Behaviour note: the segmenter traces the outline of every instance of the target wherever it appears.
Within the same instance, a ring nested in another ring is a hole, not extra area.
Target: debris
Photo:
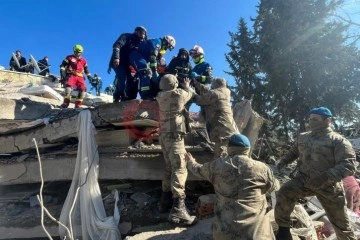
[[[15,160],[20,163],[21,162],[22,162],[29,157],[29,154],[26,154],[22,155]]]
[[[130,183],[121,183],[123,184],[119,184],[109,185],[104,187],[106,190],[111,191],[115,189],[122,189],[131,188],[132,186],[132,184]]]
[[[130,222],[123,222],[119,224],[120,233],[123,235],[127,234],[131,231],[132,227],[132,223]]]
[[[31,196],[29,197],[30,207],[40,206],[39,205],[39,203],[36,196]],[[53,201],[53,197],[49,195],[43,195],[43,200],[44,204],[49,203]]]
[[[216,200],[216,195],[214,194],[206,194],[208,195],[203,195],[199,197],[197,202],[196,205],[196,216],[200,219],[209,218],[207,217],[212,217],[214,213],[214,208]]]
[[[137,192],[133,194],[130,197],[130,199],[134,200],[140,208],[141,207],[145,206],[147,205],[147,201],[151,198],[150,197],[148,194],[139,192]]]

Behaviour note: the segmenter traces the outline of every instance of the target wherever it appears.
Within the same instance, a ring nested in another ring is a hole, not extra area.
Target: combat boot
[[[278,231],[276,235],[276,240],[293,240],[290,230],[290,228],[288,227],[282,227],[280,225]]]
[[[174,198],[173,201],[173,205],[170,213],[168,219],[170,222],[182,225],[182,224],[185,225],[189,226],[194,224],[198,221],[197,220],[196,216],[190,216],[190,215],[187,210],[185,204],[185,198],[183,197],[181,198]]]
[[[68,96],[65,96],[64,99],[63,104],[60,106],[63,108],[68,108],[70,103],[70,98],[72,97]]]
[[[169,192],[162,192],[160,199],[160,201],[158,205],[158,208],[160,213],[164,213],[169,212],[171,208],[173,203],[172,198],[172,193],[171,191]]]

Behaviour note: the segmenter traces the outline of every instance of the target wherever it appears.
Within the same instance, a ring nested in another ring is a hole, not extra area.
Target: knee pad
[[[81,100],[85,98],[86,94],[86,90],[79,90],[78,97],[78,99],[82,99]]]
[[[70,95],[72,91],[72,87],[68,86],[65,88],[65,95],[68,96]]]

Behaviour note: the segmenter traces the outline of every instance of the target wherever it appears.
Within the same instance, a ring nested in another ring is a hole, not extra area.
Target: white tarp
[[[117,206],[118,194],[119,193],[115,192],[115,199],[114,216],[107,217],[101,196],[98,180],[99,158],[96,141],[94,136],[95,132],[95,128],[91,120],[91,113],[87,109],[79,113],[77,127],[79,143],[75,168],[72,183],[62,210],[60,218],[60,222],[64,223],[68,228],[73,230],[73,235],[74,239],[89,240],[121,240],[121,235],[118,227],[120,216]],[[71,239],[65,229],[60,226],[59,231],[61,239]],[[71,218],[68,217],[71,211]]]

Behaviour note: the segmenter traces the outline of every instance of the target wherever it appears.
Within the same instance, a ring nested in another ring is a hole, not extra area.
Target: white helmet
[[[165,35],[164,38],[164,39],[167,43],[168,46],[167,46],[170,51],[173,49],[174,49],[176,42],[175,38],[173,36],[169,35]]]
[[[189,52],[190,55],[193,56],[203,55],[205,54],[203,48],[201,46],[197,45],[195,45]]]

